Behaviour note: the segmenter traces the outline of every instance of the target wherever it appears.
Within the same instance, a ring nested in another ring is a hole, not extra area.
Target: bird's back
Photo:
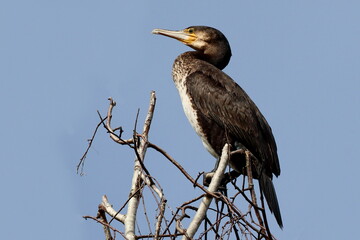
[[[273,172],[277,177],[280,173],[280,168],[277,153],[276,144],[271,129],[267,122],[255,104],[241,87],[222,71],[210,64],[198,58],[194,52],[188,52],[179,56],[175,61],[173,68],[173,78],[180,95],[185,113],[189,120],[192,126],[201,138],[206,148],[213,156],[218,157],[221,153],[221,149],[228,140],[234,146],[236,142],[240,143],[253,153],[263,163],[266,171],[271,178]]]

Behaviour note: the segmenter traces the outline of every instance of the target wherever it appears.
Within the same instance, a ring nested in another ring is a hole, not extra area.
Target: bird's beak
[[[182,42],[187,45],[189,45],[196,40],[196,35],[192,33],[189,33],[184,30],[176,31],[161,29],[155,29],[151,32],[154,34],[157,34],[162,35],[176,39]]]

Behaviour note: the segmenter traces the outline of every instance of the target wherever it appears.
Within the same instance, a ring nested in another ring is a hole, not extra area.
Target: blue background
[[[85,164],[85,176],[76,175],[76,166],[98,121],[96,109],[105,114],[108,106],[107,98],[111,96],[119,103],[114,112],[114,126],[122,125],[125,130],[124,137],[131,137],[136,111],[140,108],[140,129],[147,110],[150,90],[155,90],[158,98],[154,120],[150,134],[150,141],[164,148],[195,177],[198,172],[211,170],[214,161],[204,148],[183,113],[179,97],[171,79],[171,70],[173,59],[189,48],[176,41],[149,33],[154,28],[180,29],[193,25],[207,25],[220,29],[227,37],[232,47],[233,56],[228,67],[224,71],[231,76],[247,91],[266,117],[272,128],[278,144],[282,173],[275,183],[285,226],[284,231],[278,228],[273,217],[269,217],[273,234],[279,239],[352,239],[357,236],[360,211],[359,165],[360,79],[360,2],[323,0],[309,1],[183,1],[94,1],[90,0],[30,1],[13,0],[0,2],[0,107],[1,111],[0,126],[0,180],[2,215],[1,221],[1,239],[103,239],[101,225],[81,219],[83,215],[95,215],[103,194],[107,194],[116,209],[127,199],[131,178],[134,154],[129,148],[117,146],[101,128]],[[146,161],[149,170],[160,182],[173,208],[199,194],[177,170],[157,153],[149,150]]]

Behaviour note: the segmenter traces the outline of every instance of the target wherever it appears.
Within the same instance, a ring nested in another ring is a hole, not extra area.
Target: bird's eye
[[[188,31],[188,33],[193,34],[194,33],[194,29],[193,28],[189,28]]]

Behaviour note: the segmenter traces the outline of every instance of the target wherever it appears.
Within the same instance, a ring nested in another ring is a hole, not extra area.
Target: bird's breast
[[[181,100],[184,112],[188,120],[195,131],[201,139],[204,146],[210,154],[217,158],[219,157],[209,142],[201,123],[199,120],[200,119],[198,115],[200,114],[199,110],[198,110],[193,101],[192,96],[189,95],[186,84],[186,76],[184,76],[174,75],[174,81],[179,93]]]

